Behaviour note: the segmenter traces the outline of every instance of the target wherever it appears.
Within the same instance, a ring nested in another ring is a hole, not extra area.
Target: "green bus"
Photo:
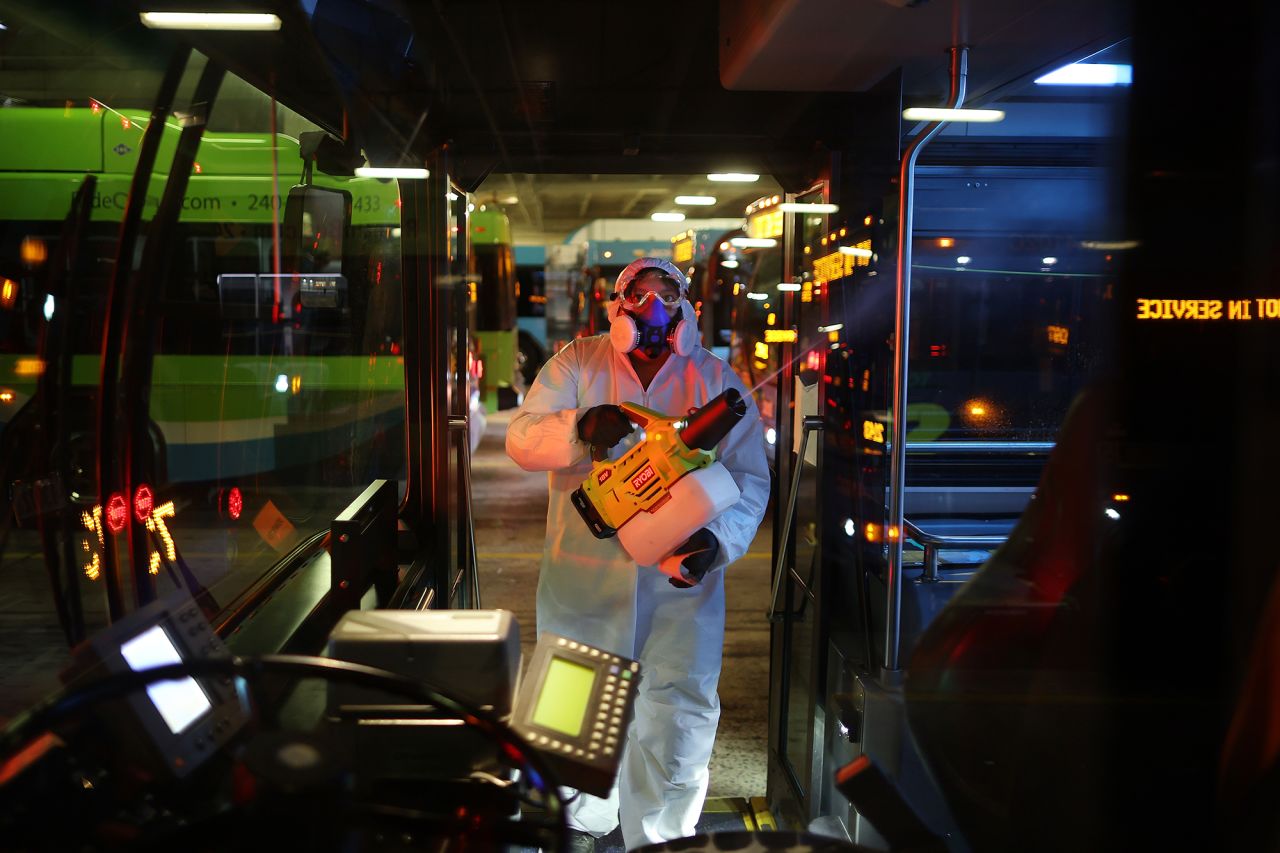
[[[327,462],[395,478],[403,435],[403,376],[400,319],[400,201],[396,183],[368,178],[339,178],[317,172],[314,184],[350,192],[352,213],[339,291],[332,307],[304,306],[294,277],[283,273],[278,249],[283,197],[302,171],[298,140],[282,134],[207,132],[202,140],[179,217],[177,261],[164,286],[149,407],[160,469],[170,483],[226,483],[288,468],[305,482],[326,477]],[[95,179],[87,238],[87,277],[78,280],[71,321],[74,393],[94,394],[98,383],[103,316],[115,245],[148,116],[139,110],[114,110],[94,101],[86,106],[0,109],[0,196],[6,200],[0,216],[0,452],[6,468],[20,463],[16,450],[26,442],[24,422],[36,423],[31,403],[45,365],[39,353],[42,322],[60,308],[43,284],[74,194],[88,175]],[[156,163],[170,161],[181,127],[167,122]],[[93,502],[93,466],[86,461],[72,492]],[[93,423],[73,429],[72,446],[91,451]],[[162,179],[153,182],[142,212],[144,223],[155,214]]]

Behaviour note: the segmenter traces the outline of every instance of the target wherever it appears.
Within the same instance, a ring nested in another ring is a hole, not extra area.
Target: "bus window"
[[[97,417],[103,326],[119,234],[155,91],[108,75],[96,81],[94,93],[44,91],[0,112],[0,197],[7,199],[0,220],[0,511],[0,584],[7,590],[0,633],[23,630],[25,642],[38,635],[48,653],[4,676],[2,717],[49,689],[67,644],[106,623],[104,553],[110,548],[121,571],[124,608],[133,607],[145,583],[130,584],[129,524],[145,528],[151,583],[159,595],[178,586],[204,590],[219,608],[230,604],[294,547],[319,531],[375,477],[405,480],[404,395],[401,325],[399,193],[395,182],[315,174],[315,183],[351,193],[354,217],[338,260],[343,284],[332,303],[306,304],[280,263],[281,200],[303,172],[296,136],[315,127],[244,81],[227,75],[201,139],[171,244],[171,264],[157,279],[150,323],[127,331],[124,358],[152,346],[146,401],[148,438],[130,494],[98,495]],[[164,126],[157,162],[147,192],[133,265],[148,254],[147,232],[166,189],[180,118]],[[175,112],[186,111],[203,58],[195,53],[177,95]],[[153,57],[119,56],[118,68],[157,67]],[[83,186],[84,221],[78,224],[72,202]],[[140,71],[128,80],[159,81],[159,71]]]

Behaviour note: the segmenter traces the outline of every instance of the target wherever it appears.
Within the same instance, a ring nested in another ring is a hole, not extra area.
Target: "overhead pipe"
[[[947,122],[937,121],[930,123],[911,140],[901,160],[899,186],[899,207],[894,345],[890,489],[887,526],[888,553],[887,602],[883,668],[890,673],[900,669],[901,613],[902,600],[906,442],[906,400],[908,379],[914,180],[916,163],[921,151]],[[949,109],[958,108],[963,102],[966,90],[968,46],[950,47],[950,93],[945,107]]]

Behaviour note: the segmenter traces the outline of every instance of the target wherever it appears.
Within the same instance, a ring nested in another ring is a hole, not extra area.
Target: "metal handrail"
[[[924,546],[924,572],[921,580],[932,582],[939,580],[939,553],[942,548],[955,548],[969,546],[1001,545],[1007,540],[1007,536],[999,535],[943,536],[927,532],[904,518],[903,525],[907,537]]]
[[[468,544],[468,562],[467,566],[470,606],[474,609],[482,609],[481,599],[472,505],[471,457],[469,443],[470,424],[468,415],[449,417],[449,430],[461,432],[460,449],[461,464],[460,469],[467,501],[466,509]]]
[[[777,560],[775,564],[770,607],[766,615],[770,623],[777,621],[777,600],[781,585],[787,554],[787,546],[793,524],[800,476],[802,471],[810,433],[814,431],[823,431],[823,421],[821,416],[809,415],[803,418],[801,441],[795,467],[793,471],[787,506],[780,537],[775,536],[775,541],[779,543]],[[793,569],[785,572],[798,583],[805,594],[812,602],[815,598],[806,582],[802,580]]]
[[[995,442],[966,441],[962,442],[908,442],[905,446],[907,454],[914,454],[934,452],[953,453],[960,455],[1000,452],[1033,453],[1050,453],[1055,446],[1055,442]]]

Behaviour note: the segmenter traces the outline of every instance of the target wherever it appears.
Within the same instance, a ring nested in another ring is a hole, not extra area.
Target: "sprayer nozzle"
[[[747,408],[746,402],[737,389],[729,388],[690,415],[680,435],[686,446],[692,449],[712,450],[746,414]]]

